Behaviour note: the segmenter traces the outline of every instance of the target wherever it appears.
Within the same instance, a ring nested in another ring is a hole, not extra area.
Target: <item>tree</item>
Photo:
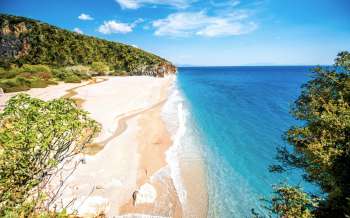
[[[84,147],[98,132],[100,128],[98,124],[93,120],[89,118],[87,112],[77,108],[73,101],[61,98],[46,102],[38,99],[32,98],[24,93],[11,98],[8,102],[3,112],[0,113],[0,216],[23,210],[24,205],[32,205],[26,212],[22,212],[26,216],[34,211],[42,203],[51,199],[42,199],[42,194],[49,180],[58,172],[59,168],[72,161],[76,154],[80,153]]]
[[[280,217],[288,217],[309,218],[313,218],[313,212],[318,205],[319,198],[314,197],[310,197],[310,195],[302,191],[299,187],[295,187],[287,185],[280,185],[274,187],[274,193],[271,200],[266,202],[270,205],[266,208],[273,213],[278,215]]]
[[[296,126],[291,128],[286,132],[285,137],[286,141],[291,145],[293,150],[291,151],[286,147],[279,147],[277,157],[280,164],[271,167],[271,171],[280,172],[297,168],[304,170],[304,179],[319,186],[326,195],[325,199],[319,202],[319,206],[313,211],[312,216],[321,217],[344,217],[350,214],[349,200],[350,196],[350,85],[350,56],[348,52],[341,52],[336,59],[335,68],[316,68],[314,78],[302,87],[302,93],[296,101],[291,112],[296,119],[303,121],[304,125]],[[294,217],[281,211],[276,212],[283,217]],[[290,196],[281,196],[287,200]]]

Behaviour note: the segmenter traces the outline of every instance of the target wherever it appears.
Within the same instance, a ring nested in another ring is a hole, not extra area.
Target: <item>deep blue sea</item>
[[[177,83],[191,117],[191,125],[188,131],[197,133],[191,136],[197,138],[198,147],[202,152],[206,167],[209,198],[209,217],[250,217],[250,208],[254,208],[262,212],[260,198],[271,195],[272,185],[280,182],[287,181],[296,184],[304,185],[299,174],[295,173],[276,175],[268,172],[268,166],[274,162],[277,146],[285,144],[281,135],[290,127],[298,123],[289,113],[291,105],[300,93],[302,84],[311,79],[311,67],[302,66],[282,67],[187,67],[178,69]]]

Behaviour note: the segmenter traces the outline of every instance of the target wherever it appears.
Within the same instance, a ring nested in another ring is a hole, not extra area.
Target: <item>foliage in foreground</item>
[[[0,216],[15,217],[35,217],[38,211],[42,210],[47,211],[55,197],[55,190],[51,193],[46,192],[46,186],[52,177],[56,175],[66,164],[71,164],[75,155],[82,151],[83,147],[96,135],[100,127],[95,121],[89,118],[87,112],[77,108],[72,100],[62,99],[57,99],[46,102],[38,99],[32,98],[25,94],[20,94],[10,99],[7,104],[3,112],[0,113]]]
[[[295,169],[302,169],[305,173],[303,177],[305,180],[318,185],[325,194],[325,198],[322,201],[320,195],[315,202],[315,198],[311,197],[298,188],[286,186],[278,187],[275,191],[275,195],[270,201],[270,210],[280,217],[350,217],[350,211],[350,104],[350,52],[341,52],[336,59],[335,68],[317,68],[313,79],[303,86],[301,95],[296,101],[291,112],[296,119],[303,121],[304,125],[291,127],[286,133],[285,136],[286,141],[291,145],[293,150],[291,151],[286,147],[279,147],[277,158],[281,164],[272,166],[270,170],[274,172],[282,172]]]
[[[265,207],[274,214],[278,215],[278,217],[285,217],[312,218],[314,209],[318,206],[319,200],[316,196],[310,196],[309,194],[304,192],[300,187],[296,187],[283,184],[274,187],[274,192],[271,199],[264,202],[267,204]]]

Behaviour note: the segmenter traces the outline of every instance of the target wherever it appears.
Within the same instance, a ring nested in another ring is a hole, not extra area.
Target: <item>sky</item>
[[[0,12],[15,15],[28,17],[46,22],[62,28],[88,35],[129,44],[166,58],[178,65],[221,66],[267,65],[323,65],[332,64],[337,53],[344,50],[350,50],[350,0],[208,0],[204,1],[198,0],[0,0]]]

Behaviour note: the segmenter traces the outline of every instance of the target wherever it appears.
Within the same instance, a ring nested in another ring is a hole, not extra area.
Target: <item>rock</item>
[[[146,183],[140,187],[139,190],[134,192],[133,197],[134,199],[134,193],[135,195],[135,199],[134,203],[135,205],[140,204],[148,203],[152,203],[156,200],[157,194],[156,190],[155,189],[151,184],[147,183]]]

